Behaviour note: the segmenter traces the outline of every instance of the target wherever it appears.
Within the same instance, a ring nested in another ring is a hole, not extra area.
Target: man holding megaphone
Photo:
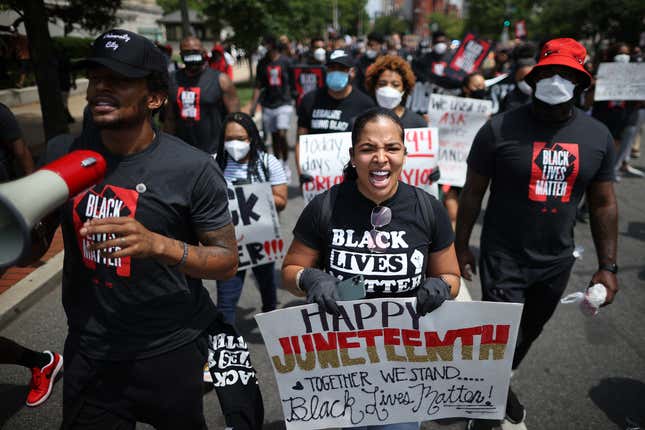
[[[70,150],[89,150],[99,153],[106,162],[105,178],[96,185],[79,193],[60,207],[58,216],[44,218],[44,231],[53,232],[60,219],[65,247],[62,288],[69,329],[64,351],[63,428],[133,428],[135,421],[147,422],[158,428],[205,428],[202,404],[202,370],[207,358],[207,341],[205,331],[216,319],[217,311],[200,279],[228,279],[236,273],[238,261],[234,230],[229,213],[224,179],[212,157],[157,129],[152,122],[152,115],[166,102],[168,83],[166,60],[162,52],[143,36],[124,30],[109,30],[94,41],[91,57],[85,61],[89,80],[87,99],[93,122],[72,144]],[[40,190],[24,190],[35,195]],[[40,198],[47,199],[46,190]]]

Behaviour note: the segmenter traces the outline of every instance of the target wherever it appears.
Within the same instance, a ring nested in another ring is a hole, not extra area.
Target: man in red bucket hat
[[[477,133],[469,155],[467,178],[461,197],[456,228],[456,248],[461,270],[466,279],[471,279],[471,271],[476,273],[475,259],[468,245],[473,226],[480,211],[482,198],[489,185],[491,190],[482,231],[479,264],[483,301],[525,303],[512,368],[517,368],[553,313],[566,287],[574,260],[574,243],[573,232],[577,205],[585,192],[590,209],[591,230],[598,257],[598,269],[591,278],[589,285],[602,284],[606,291],[605,305],[612,302],[618,289],[616,257],[617,241],[617,207],[613,186],[614,149],[611,135],[606,127],[574,106],[574,101],[592,80],[584,66],[586,49],[572,38],[552,39],[544,45],[537,64],[524,79],[533,89],[532,102],[491,118]],[[522,422],[527,413],[510,387],[506,409],[506,419],[514,423]],[[491,428],[496,422],[474,419],[467,424],[469,429]]]

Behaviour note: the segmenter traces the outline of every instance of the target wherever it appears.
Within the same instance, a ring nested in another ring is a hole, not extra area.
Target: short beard
[[[126,129],[141,125],[151,115],[146,106],[146,99],[145,97],[140,100],[137,106],[136,114],[133,115],[127,118],[120,117],[115,120],[104,123],[98,122],[93,119],[93,122],[98,129],[103,130],[113,130]]]

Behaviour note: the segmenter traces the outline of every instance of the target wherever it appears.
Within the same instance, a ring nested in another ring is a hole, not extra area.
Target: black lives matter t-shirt
[[[585,190],[592,181],[613,181],[613,139],[605,126],[577,109],[569,120],[557,125],[539,121],[534,117],[529,104],[494,117],[482,127],[475,138],[468,159],[468,166],[479,174],[491,178],[491,192],[486,212],[481,241],[482,250],[492,254],[497,253],[513,257],[530,265],[550,264],[570,258],[573,250],[573,230],[575,223],[576,208]]]
[[[223,103],[222,92],[219,82],[220,72],[207,68],[198,76],[188,76],[184,70],[179,70],[172,74],[169,97],[175,111],[176,136],[193,146],[207,153],[212,154],[216,153],[219,145],[222,123],[226,110]]]
[[[271,61],[266,57],[258,63],[256,73],[256,87],[263,89],[261,104],[264,107],[273,109],[281,106],[290,104],[292,102],[290,84],[289,68],[292,65],[286,57],[280,56],[275,61]]]
[[[420,202],[413,187],[401,182],[394,196],[380,205],[390,207],[393,218],[388,225],[378,228],[381,241],[390,245],[383,253],[371,253],[368,247],[371,240],[371,213],[376,204],[362,195],[358,190],[355,181],[347,181],[335,187],[340,187],[334,206],[327,231],[323,233],[324,227],[320,227],[320,215],[323,211],[324,194],[318,195],[306,206],[293,231],[295,238],[307,246],[320,252],[323,264],[322,269],[342,280],[362,273],[365,279],[367,298],[374,298],[396,295],[401,297],[412,296],[425,278],[429,253],[440,251],[451,245],[454,239],[452,228],[448,215],[440,202],[431,197],[434,220],[433,231],[428,231]]]
[[[68,319],[70,341],[85,354],[96,359],[119,360],[149,357],[172,350],[195,339],[215,319],[216,309],[201,280],[188,277],[179,271],[151,258],[106,258],[88,248],[92,242],[113,239],[113,234],[84,238],[77,233],[86,220],[110,217],[133,217],[150,231],[194,245],[198,244],[196,232],[217,230],[230,223],[225,181],[213,158],[169,135],[158,131],[154,142],[142,152],[123,157],[115,157],[108,152],[95,133],[89,133],[74,142],[71,149],[91,149],[103,154],[107,162],[107,174],[102,182],[68,201],[62,208],[61,221],[65,247],[63,274],[63,303]]]
[[[297,109],[298,121],[298,127],[303,127],[308,129],[310,134],[341,132],[351,131],[355,118],[369,108],[376,106],[373,100],[368,96],[354,87],[350,94],[345,98],[340,100],[332,98],[328,93],[326,88],[321,88],[305,95]]]

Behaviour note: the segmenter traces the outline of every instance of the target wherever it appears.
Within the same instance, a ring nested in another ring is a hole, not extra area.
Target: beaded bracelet
[[[173,265],[167,267],[172,268],[178,268],[182,266],[186,263],[188,252],[188,245],[186,242],[182,242],[183,244],[183,253],[182,257],[179,262]]]

